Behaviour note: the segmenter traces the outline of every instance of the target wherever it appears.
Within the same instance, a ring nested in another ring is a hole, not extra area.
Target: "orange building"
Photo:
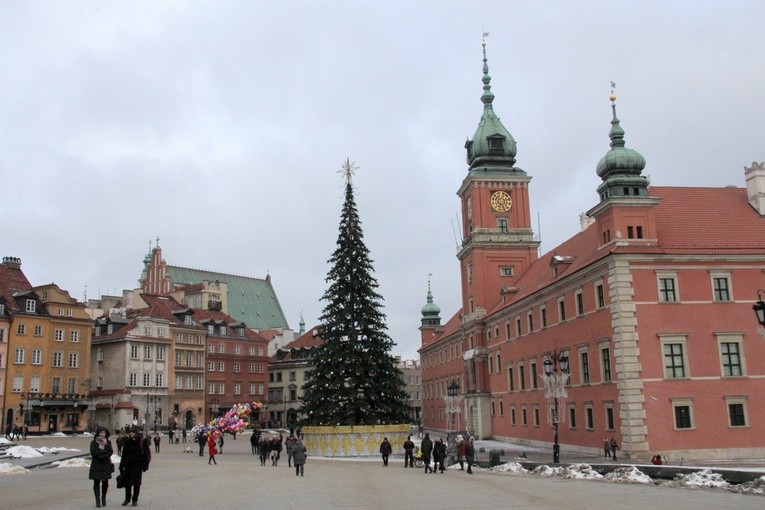
[[[0,272],[0,293],[3,297],[4,312],[9,320],[7,351],[10,358],[6,364],[4,425],[20,426],[25,422],[31,433],[72,432],[84,429],[87,421],[86,412],[90,406],[89,394],[91,383],[89,374],[91,330],[92,322],[85,310],[84,304],[78,302],[54,284],[32,287],[21,270],[21,260],[14,257],[4,257]]]
[[[515,166],[516,145],[512,137],[493,112],[493,102],[484,47],[484,111],[474,138],[466,144],[469,170],[458,192],[462,205],[464,240],[459,254],[462,283],[462,308],[444,324],[429,305],[424,308],[421,329],[425,427],[446,430],[455,428],[446,397],[451,382],[459,383],[459,410],[456,428],[483,437],[496,437],[542,447],[558,441],[568,450],[598,452],[605,438],[615,438],[627,459],[648,459],[657,452],[668,458],[744,458],[765,456],[765,348],[752,307],[765,280],[765,165],[756,163],[745,170],[746,188],[649,187],[643,155],[626,147],[612,94],[611,148],[596,166],[599,200],[582,218],[582,231],[539,258],[529,216],[528,174]]]

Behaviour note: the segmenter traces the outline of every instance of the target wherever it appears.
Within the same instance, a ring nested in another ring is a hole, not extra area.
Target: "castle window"
[[[25,311],[29,313],[35,313],[36,309],[36,301],[33,299],[27,299],[26,302],[26,306]]]
[[[674,302],[678,301],[676,286],[677,288],[675,275],[659,275],[658,279],[659,297],[659,302]]]
[[[513,266],[501,266],[500,269],[500,275],[504,277],[509,277],[513,276]]]
[[[731,301],[730,288],[730,282],[729,275],[725,274],[713,274],[712,277],[713,297],[715,302],[727,301]]]
[[[505,218],[498,218],[497,221],[498,228],[501,233],[508,233],[508,220]]]

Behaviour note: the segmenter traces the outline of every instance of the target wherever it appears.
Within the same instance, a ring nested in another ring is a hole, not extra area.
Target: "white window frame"
[[[728,271],[724,272],[720,271],[710,272],[710,283],[712,291],[712,297],[713,301],[718,303],[731,302],[733,301],[733,294],[731,273]],[[726,282],[727,299],[718,299],[717,295],[717,290],[715,287],[715,280],[719,279],[727,281]]]
[[[663,374],[664,378],[672,380],[682,379],[686,379],[690,378],[690,367],[688,361],[687,337],[684,335],[659,335],[661,352],[660,351]],[[665,353],[665,345],[669,345],[672,344],[680,344],[682,349],[683,376],[679,377],[669,374],[666,364]]]
[[[672,412],[671,414],[673,429],[677,431],[690,431],[696,429],[696,423],[694,413],[693,402],[693,398],[671,398]],[[689,413],[690,427],[677,428],[676,409],[679,407],[688,407]]]
[[[716,336],[718,344],[718,352],[720,364],[720,372],[723,378],[738,378],[746,376],[745,363],[743,335],[739,334],[718,333]],[[726,367],[725,364],[726,360],[723,354],[723,344],[737,344],[738,348],[738,365],[740,372],[739,374],[725,374]]]
[[[676,303],[680,302],[680,298],[677,272],[656,272],[657,291],[658,291],[657,299],[659,303]],[[673,286],[674,299],[669,300],[665,294],[667,290],[662,288],[662,280],[672,280]]]
[[[724,398],[726,406],[726,411],[728,422],[728,426],[735,429],[748,428],[750,425],[748,409],[747,404],[747,396],[725,396]],[[744,424],[737,425],[731,424],[730,407],[732,405],[742,405],[743,409],[744,417]]]

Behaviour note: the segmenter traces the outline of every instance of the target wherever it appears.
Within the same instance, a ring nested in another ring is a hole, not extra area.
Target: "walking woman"
[[[208,460],[208,466],[211,462],[217,465],[217,461],[215,460],[215,456],[217,453],[216,445],[216,441],[212,429],[209,433],[207,442],[208,446],[209,459]]]
[[[96,430],[95,436],[90,445],[90,454],[92,458],[89,473],[89,479],[93,480],[93,490],[96,502],[96,507],[99,508],[106,505],[106,497],[108,489],[108,485],[114,469],[111,459],[113,452],[113,448],[110,440],[108,439],[110,434],[107,429],[100,427]]]

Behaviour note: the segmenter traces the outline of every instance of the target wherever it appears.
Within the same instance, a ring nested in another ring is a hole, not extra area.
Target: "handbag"
[[[116,478],[116,486],[118,489],[124,487],[124,482],[123,475],[121,472]]]

